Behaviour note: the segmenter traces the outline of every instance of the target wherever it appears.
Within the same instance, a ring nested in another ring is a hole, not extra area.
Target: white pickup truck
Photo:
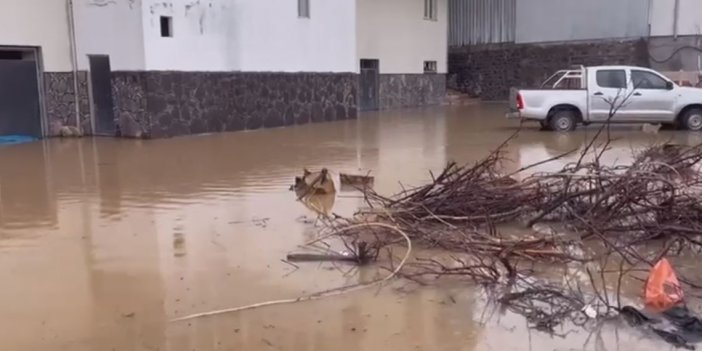
[[[681,87],[657,72],[647,68],[627,66],[595,66],[557,72],[546,80],[539,89],[520,89],[512,88],[510,92],[510,110],[507,114],[507,118],[513,118],[539,121],[543,128],[556,131],[573,131],[578,124],[601,123],[642,123],[665,124],[694,131],[702,131],[702,88]]]

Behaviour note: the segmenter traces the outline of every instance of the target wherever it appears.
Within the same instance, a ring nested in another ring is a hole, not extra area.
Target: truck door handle
[[[604,94],[601,92],[597,92],[592,95],[596,96],[601,96]]]
[[[637,92],[632,95],[634,96],[641,96],[642,94],[638,92]]]

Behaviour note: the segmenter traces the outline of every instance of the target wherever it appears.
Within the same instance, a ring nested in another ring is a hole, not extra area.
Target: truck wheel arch
[[[686,121],[688,113],[695,110],[702,111],[702,104],[691,104],[686,106],[682,109],[680,111],[676,117],[675,122],[676,127],[686,129],[690,128],[686,125],[688,121]],[[696,128],[692,130],[700,130]]]
[[[547,115],[547,121],[549,121],[551,117],[556,113],[554,112],[565,110],[574,112],[577,119],[580,123],[584,122],[582,113],[579,108],[573,105],[567,104],[558,104],[560,105],[553,106],[549,111]]]
[[[702,109],[702,104],[689,104],[680,110],[676,117],[676,122],[679,122],[681,118],[685,115],[686,112],[692,109]]]

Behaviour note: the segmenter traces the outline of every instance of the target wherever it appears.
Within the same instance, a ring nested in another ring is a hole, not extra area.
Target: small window
[[[632,70],[631,75],[633,84],[636,89],[652,89],[667,90],[667,81],[655,74],[647,71],[636,70]]]
[[[172,17],[166,16],[160,16],[160,21],[161,37],[173,37]]]
[[[604,88],[616,88],[625,89],[627,86],[626,78],[626,74],[624,70],[599,70],[596,74],[597,85]]]
[[[437,1],[439,0],[424,0],[424,19],[429,20],[437,20]]]
[[[424,73],[436,73],[437,71],[437,62],[435,61],[424,61]]]
[[[310,0],[298,0],[298,17],[303,18],[310,18]]]

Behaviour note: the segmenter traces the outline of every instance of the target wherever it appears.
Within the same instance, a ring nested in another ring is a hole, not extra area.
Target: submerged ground
[[[523,316],[485,310],[478,290],[462,284],[409,290],[403,283],[329,299],[260,309],[179,323],[169,323],[172,318],[198,312],[296,296],[368,279],[363,271],[345,275],[331,265],[302,264],[298,271],[280,259],[316,234],[314,228],[301,217],[314,214],[297,201],[288,188],[302,167],[352,173],[373,172],[376,189],[386,194],[399,190],[401,184],[418,184],[429,179],[429,170],[439,170],[449,161],[469,162],[479,159],[516,131],[518,123],[504,120],[505,105],[485,104],[363,114],[358,120],[318,124],[290,128],[145,141],[107,139],[53,140],[0,147],[0,317],[0,349],[5,350],[532,350],[627,349],[656,349],[667,346],[628,329],[607,328],[598,339],[581,330],[561,338],[528,331]],[[596,132],[596,125],[566,135],[538,131],[535,125],[526,125],[510,146],[506,171],[576,148]],[[671,139],[684,144],[702,143],[702,134],[672,131],[644,135],[637,126],[615,126],[613,149],[605,159],[609,162],[626,162],[634,148]],[[341,215],[350,215],[361,202],[354,193],[343,192],[323,204]],[[626,294],[634,303],[641,286],[630,286]],[[541,167],[546,170],[560,167],[563,163]]]

